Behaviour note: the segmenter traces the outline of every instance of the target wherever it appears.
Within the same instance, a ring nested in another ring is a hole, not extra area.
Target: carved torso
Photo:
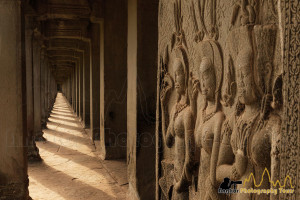
[[[272,177],[271,170],[271,157],[276,154],[276,148],[272,148],[271,144],[276,144],[277,137],[275,136],[279,134],[278,130],[281,124],[279,116],[274,115],[270,115],[268,119],[263,122],[263,126],[259,129],[257,128],[259,123],[259,112],[251,118],[246,120],[244,120],[242,116],[240,117],[234,117],[232,123],[232,133],[230,139],[230,143],[233,152],[236,157],[238,146],[238,135],[240,131],[243,131],[243,134],[247,134],[248,136],[247,152],[248,162],[246,171],[239,180],[242,180],[245,185],[239,185],[238,188],[244,187],[246,188],[267,189],[271,188],[268,175],[266,172],[262,178],[262,176],[266,168]],[[255,199],[266,200],[270,198],[270,195],[264,194],[257,195],[255,194],[238,194],[233,196],[233,198],[239,199],[243,198],[248,199]],[[252,177],[248,183],[244,181],[250,177],[251,173],[254,175],[255,179],[256,186],[254,186],[254,182]]]
[[[199,124],[198,128],[195,133],[195,138],[197,147],[200,148],[200,164],[198,178],[198,186],[200,194],[200,198],[198,199],[204,199],[207,191],[207,177],[208,179],[210,174],[211,160],[211,155],[214,143],[215,132],[217,124],[221,124],[223,123],[218,123],[217,122],[222,120],[223,122],[223,117],[221,116],[225,115],[221,112],[216,112],[210,119],[203,121],[203,119],[201,119],[201,123]]]
[[[191,156],[188,151],[187,153],[186,150],[186,138],[187,130],[191,131],[190,128],[186,127],[187,126],[186,122],[188,121],[192,121],[194,119],[190,118],[191,114],[190,106],[186,105],[180,105],[182,106],[178,108],[176,104],[172,111],[171,119],[174,121],[170,123],[171,133],[174,139],[174,146],[175,150],[174,155],[174,178],[175,183],[179,182],[182,178],[182,176],[186,177],[185,170],[191,170],[183,168],[185,167],[186,159]],[[175,191],[175,189],[174,188],[172,196],[172,200],[188,199],[188,191],[186,191],[179,193]]]
[[[175,175],[175,179],[178,181],[179,180],[182,173],[182,171],[185,159],[185,132],[184,121],[185,113],[189,111],[189,107],[187,107],[182,110],[174,120],[174,126],[175,146],[175,157],[176,159],[174,161]]]

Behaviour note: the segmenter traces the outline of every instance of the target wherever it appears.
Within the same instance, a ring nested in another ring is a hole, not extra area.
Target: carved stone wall
[[[218,0],[214,1],[196,0],[161,0],[159,4],[158,94],[157,117],[156,188],[156,199],[280,199],[297,199],[299,184],[298,184],[299,116],[299,5],[296,1],[260,0]],[[239,189],[239,194],[224,194],[219,190],[225,182],[225,177],[232,181],[241,181],[241,184],[232,184],[232,189]],[[250,189],[278,191],[277,193],[259,194],[244,192]],[[283,193],[283,188],[290,189],[290,193]]]
[[[283,65],[284,77],[283,75],[284,88],[283,92],[284,96],[284,104],[282,133],[281,150],[281,180],[284,180],[287,175],[291,177],[293,185],[296,185],[297,192],[292,194],[282,194],[280,199],[295,199],[299,198],[299,186],[300,188],[299,180],[299,147],[300,149],[299,136],[300,133],[299,128],[300,123],[299,116],[299,76],[300,78],[299,71],[300,62],[299,55],[299,20],[300,14],[299,10],[300,6],[298,1],[291,1],[283,0],[279,2],[280,4],[281,12],[280,23],[282,30],[282,41],[283,45],[282,49],[283,57]]]

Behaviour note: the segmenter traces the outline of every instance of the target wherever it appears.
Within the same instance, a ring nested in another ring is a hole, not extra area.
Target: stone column
[[[51,102],[52,100],[51,104],[52,106],[51,105],[52,109],[55,102],[57,91],[57,85],[55,79],[53,75],[51,75]]]
[[[49,88],[48,83],[48,77],[49,69],[48,71],[49,67],[48,58],[47,56],[47,61],[45,69],[45,94],[44,98],[45,104],[44,108],[45,110],[45,116],[47,122],[49,117],[48,102],[48,86]]]
[[[65,89],[65,96],[68,101],[69,101],[68,93],[69,91],[69,87],[68,89],[69,83],[69,79],[68,77],[64,84],[65,86],[64,85]]]
[[[41,119],[42,129],[45,129],[46,127],[46,123],[47,117],[46,119],[45,100],[45,74],[47,62],[46,59],[46,50],[44,46],[43,46],[41,50],[41,61],[40,65],[41,71],[40,76],[41,86],[40,90],[41,98],[40,97],[41,105]]]
[[[75,107],[76,95],[76,91],[75,82],[76,84],[75,77],[75,73],[76,67],[74,67],[74,69],[72,71],[72,103],[71,101],[72,105],[72,108],[75,113]]]
[[[51,96],[50,92],[51,88],[51,66],[49,66],[48,71],[48,108],[49,116],[50,116],[52,108],[51,107]]]
[[[33,42],[33,69],[33,85],[34,105],[34,128],[35,140],[38,141],[42,141],[44,140],[43,135],[41,123],[41,96],[41,59],[40,61],[41,55],[41,45],[39,39],[39,33],[35,32],[35,38]]]
[[[78,117],[79,115],[79,98],[80,100],[79,96],[80,97],[79,91],[80,83],[80,74],[79,76],[80,68],[80,63],[78,60],[76,63],[76,107],[75,111]]]
[[[127,93],[127,19],[127,0],[111,0],[105,2],[105,11],[104,13],[105,23],[100,23],[100,62],[101,60],[100,69],[100,131],[101,157],[104,159],[115,159],[126,158],[127,118],[127,103],[126,99]]]
[[[73,91],[73,75],[71,71],[70,75],[69,86],[70,89],[69,94],[70,95],[69,100],[71,107],[72,105]]]
[[[77,64],[76,63],[77,67],[77,102],[76,102],[77,104],[76,113],[79,118],[80,114],[80,62],[78,57]]]
[[[84,54],[85,53],[81,52],[79,58],[79,68],[80,66],[79,71],[79,115],[81,121],[83,118],[83,80],[84,82],[83,78],[84,64]]]
[[[21,1],[15,0],[0,0],[0,39],[1,43],[0,52],[0,59],[1,63],[0,68],[0,108],[1,112],[0,119],[0,199],[14,199],[19,200],[28,199],[28,187],[27,164],[27,150],[26,146],[27,134],[26,92],[26,77],[25,54],[25,28],[22,24],[21,5]]]
[[[66,95],[66,90],[67,80],[65,80],[61,85],[62,90],[61,88],[61,90],[63,95],[67,98]]]
[[[66,92],[66,97],[69,103],[70,101],[70,77],[68,77],[66,83],[65,82]]]
[[[55,99],[54,90],[54,81],[52,73],[50,75],[49,86],[50,88],[49,89],[50,103],[50,110],[52,110]]]
[[[127,116],[127,159],[128,163],[129,199],[153,199],[155,196],[155,178],[155,127],[156,99],[157,71],[158,27],[157,21],[158,17],[158,0],[128,0],[128,59],[127,57],[128,69]]]
[[[71,73],[68,80],[68,98],[69,104],[71,102],[72,94],[72,84]]]
[[[93,140],[99,140],[100,138],[99,133],[100,135],[100,80],[100,28],[99,24],[97,24],[93,23],[92,25],[91,23],[91,58],[92,64],[91,62],[90,77],[90,109],[91,131],[91,136]]]
[[[91,59],[90,46],[90,42],[85,42],[84,49],[84,61],[83,80],[83,119],[85,129],[90,127],[90,71]]]
[[[41,160],[41,158],[39,154],[39,150],[36,146],[34,134],[34,104],[33,97],[34,99],[33,90],[33,67],[32,63],[33,55],[33,38],[32,23],[32,19],[28,17],[26,17],[25,24],[26,27],[25,32],[25,37],[26,59],[26,83],[27,105],[26,110],[27,108],[27,122],[28,144],[28,160],[31,161]]]

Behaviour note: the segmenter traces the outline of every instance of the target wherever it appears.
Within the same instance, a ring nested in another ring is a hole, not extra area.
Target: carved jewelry
[[[209,114],[206,114],[204,108],[202,111],[202,115],[203,123],[204,123],[213,117],[216,113],[216,111],[213,112]]]
[[[176,105],[176,110],[174,115],[174,119],[172,120],[175,120],[179,113],[183,110],[189,105],[185,103],[186,104],[182,104],[178,103]]]
[[[235,166],[234,164],[232,167],[231,174],[231,175],[230,179],[233,180],[237,180],[239,177],[239,175]]]

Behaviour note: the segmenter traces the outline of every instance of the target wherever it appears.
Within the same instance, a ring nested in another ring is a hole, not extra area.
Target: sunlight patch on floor
[[[50,117],[48,120],[52,122],[61,123],[62,125],[66,125],[76,127],[77,128],[81,126],[77,123],[74,123],[62,120],[56,119]]]
[[[67,139],[59,136],[58,134],[54,136],[55,135],[47,134],[47,131],[44,132],[44,137],[49,141],[56,144],[58,146],[60,146],[68,148],[74,151],[77,151],[83,154],[84,154],[95,157],[95,156],[92,152],[92,151],[89,146],[82,144],[79,143],[71,140],[72,137],[70,135],[70,139]],[[42,148],[41,151],[43,150]]]
[[[50,197],[56,200],[65,200],[65,198],[64,198],[60,195],[54,191],[44,186],[38,181],[32,177],[30,177],[30,182],[29,187],[30,197],[34,200],[48,200],[48,196],[52,196]],[[41,192],[42,191],[44,192]]]
[[[67,117],[52,113],[51,112],[50,117],[58,118],[64,120],[64,119],[74,121],[78,121],[73,117]]]
[[[67,113],[65,112],[55,111],[53,111],[51,112],[56,114],[65,116],[74,117],[74,115],[72,114],[68,114],[72,112]]]
[[[120,184],[118,179],[110,174],[107,167],[97,158],[96,150],[90,139],[86,134],[76,114],[73,114],[72,108],[67,104],[65,98],[59,93],[57,96],[56,102],[48,120],[46,128],[43,131],[46,141],[36,143],[43,161],[29,164],[28,172],[29,176],[30,184],[29,188],[31,197],[35,200],[73,200],[126,199],[126,192]],[[121,167],[113,163],[110,168],[118,169]],[[126,163],[122,169],[125,169],[121,176],[126,173]],[[122,185],[127,183],[125,177],[125,181],[122,180]]]
[[[40,150],[43,151],[44,157],[44,162],[47,166],[48,165],[58,171],[62,171],[62,172],[76,180],[95,188],[100,187],[102,186],[100,185],[106,184],[105,191],[102,192],[104,192],[108,195],[113,198],[116,198],[114,191],[110,188],[110,184],[116,183],[115,182],[111,177],[107,176],[101,175],[100,170],[102,171],[105,169],[98,168],[102,165],[99,162],[99,167],[93,166],[95,167],[94,169],[78,164],[70,159],[64,158],[47,150],[40,147]],[[82,163],[86,163],[91,162],[88,160]],[[55,161],[55,163],[53,163],[53,158]]]
[[[71,133],[73,135],[78,136],[84,138],[82,131],[84,130],[80,129],[76,129],[76,127],[74,131],[74,129],[70,129],[57,125],[53,125],[55,124],[48,123],[47,126],[48,129],[55,131],[63,132],[67,133]],[[47,128],[46,130],[43,131],[46,132],[47,132]]]

